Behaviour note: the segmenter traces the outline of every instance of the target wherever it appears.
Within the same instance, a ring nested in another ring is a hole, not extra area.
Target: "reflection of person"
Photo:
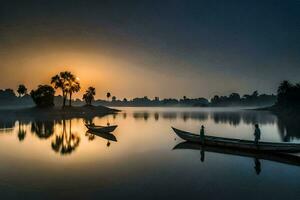
[[[200,131],[200,138],[201,144],[204,144],[205,136],[204,127],[202,124]]]
[[[254,141],[257,146],[259,143],[260,138],[261,136],[261,132],[258,124],[255,124],[255,133],[254,131],[255,140]]]
[[[200,158],[201,162],[204,162],[205,158],[205,153],[204,146],[201,146],[200,155],[202,156]]]
[[[261,164],[258,158],[256,158],[254,159],[255,165],[254,169],[255,169],[257,175],[259,175],[261,171]]]

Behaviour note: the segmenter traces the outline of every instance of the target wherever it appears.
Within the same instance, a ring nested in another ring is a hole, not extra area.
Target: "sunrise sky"
[[[109,91],[118,98],[142,96],[155,97],[153,96],[178,98],[184,95],[190,97],[210,97],[215,94],[224,95],[231,92],[248,93],[257,90],[262,93],[275,93],[280,80],[300,81],[300,0],[250,1],[183,1],[179,0],[151,1],[134,0],[126,1],[44,1],[10,1],[1,1],[0,12],[0,88],[16,88],[18,84],[23,83],[31,89],[42,83],[49,84],[51,76],[61,71],[69,70],[79,77],[82,85],[82,92],[76,96],[80,97],[88,86],[96,86],[97,98],[105,98],[105,94]]]

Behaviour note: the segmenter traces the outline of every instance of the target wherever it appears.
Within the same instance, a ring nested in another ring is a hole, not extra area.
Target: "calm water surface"
[[[199,150],[183,149],[172,150],[175,146],[183,141],[172,132],[171,126],[197,133],[202,123],[206,128],[207,134],[212,135],[244,139],[253,139],[253,124],[259,123],[261,128],[263,141],[273,141],[300,142],[299,123],[290,123],[280,119],[271,113],[260,111],[245,111],[237,109],[179,108],[123,108],[121,113],[100,118],[88,119],[71,119],[51,121],[14,121],[0,122],[0,199],[9,199],[115,199],[119,198],[138,199],[267,199],[300,199],[300,167],[266,160],[257,160],[253,158],[215,153],[206,151],[202,156]],[[92,121],[96,124],[103,125],[107,123],[119,125],[114,134],[117,141],[110,141],[104,138],[87,133],[84,125],[84,121]]]

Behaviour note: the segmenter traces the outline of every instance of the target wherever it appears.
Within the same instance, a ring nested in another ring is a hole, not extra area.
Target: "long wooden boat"
[[[255,151],[262,151],[281,152],[285,152],[289,153],[296,152],[300,152],[300,144],[286,143],[264,142],[259,142],[259,145],[255,145],[253,141],[247,140],[233,139],[220,137],[210,136],[205,136],[204,143],[205,145],[212,146],[219,146],[223,147],[241,149],[245,149]],[[173,127],[172,128],[177,135],[184,140],[191,142],[197,143],[201,143],[200,139],[200,135],[180,130]]]
[[[90,130],[86,132],[88,132],[88,133],[104,138],[104,139],[112,141],[117,142],[117,138],[115,137],[116,136],[110,133],[104,132],[92,131]]]
[[[92,131],[97,132],[109,133],[114,131],[117,127],[117,125],[109,126],[100,126],[85,124],[85,125],[88,129]]]
[[[237,149],[229,148],[218,146],[211,146],[203,145],[193,142],[183,142],[178,144],[172,149],[175,150],[180,150],[178,149],[185,150],[200,150],[206,152],[212,152],[222,154],[232,155],[246,157],[257,159],[267,160],[286,164],[300,166],[300,157],[296,155],[289,154],[277,152],[266,152],[262,151],[258,152],[254,152],[250,150],[244,149]]]

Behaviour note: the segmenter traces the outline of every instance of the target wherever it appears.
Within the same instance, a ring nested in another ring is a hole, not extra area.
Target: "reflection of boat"
[[[103,138],[108,140],[117,142],[117,141],[116,137],[112,134],[108,132],[104,132],[94,131],[89,130],[88,133],[95,135],[96,135]]]
[[[255,145],[253,141],[247,140],[232,139],[220,137],[209,136],[205,136],[205,141],[204,141],[206,146],[217,146],[229,148],[241,149],[245,149],[253,151],[262,151],[283,152],[300,152],[300,144],[294,144],[266,142],[259,142],[259,145]],[[181,138],[187,141],[196,143],[200,143],[200,135],[198,135],[188,132],[177,129],[172,127],[175,133]]]
[[[109,133],[114,131],[117,127],[117,125],[109,126],[99,126],[86,124],[85,126],[90,130],[96,132]]]
[[[208,146],[190,142],[183,142],[178,144],[172,149],[183,149],[200,150],[224,154],[228,154],[241,156],[246,157],[252,157],[256,159],[260,159],[278,162],[287,164],[300,166],[300,157],[295,155],[281,153],[271,152],[254,152],[250,150],[242,150],[240,149],[238,150],[230,148],[213,146]]]

